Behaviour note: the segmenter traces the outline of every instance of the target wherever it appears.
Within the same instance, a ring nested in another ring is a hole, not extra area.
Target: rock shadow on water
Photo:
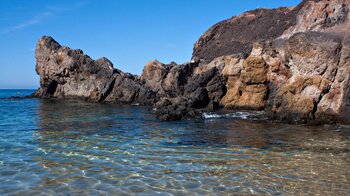
[[[189,128],[186,132],[179,136],[180,138],[179,145],[202,146],[227,147],[234,146],[240,146],[244,147],[278,151],[305,151],[335,153],[350,153],[350,144],[347,142],[350,137],[350,129],[341,126],[333,125],[316,126],[292,125],[280,123],[276,123],[263,120],[231,118],[231,117],[225,118],[213,118],[205,119],[200,123],[198,123],[198,128]]]

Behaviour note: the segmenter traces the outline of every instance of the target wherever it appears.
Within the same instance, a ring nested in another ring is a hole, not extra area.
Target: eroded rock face
[[[202,111],[213,110],[219,106],[219,102],[226,92],[225,79],[220,73],[224,66],[217,65],[215,61],[207,65],[200,65],[198,61],[193,61],[180,65],[174,63],[168,64],[162,64],[157,61],[153,61],[145,65],[141,78],[146,86],[150,86],[157,94],[158,99],[156,104],[154,105],[154,109],[159,118],[165,120],[175,120],[192,117]]]
[[[267,83],[267,64],[261,56],[261,47],[255,46],[250,56],[246,59],[236,59],[233,64],[227,64],[224,69],[222,74],[227,75],[228,79],[227,84],[228,91],[221,101],[221,105],[225,106],[228,109],[234,109],[257,110],[264,109],[266,104],[268,90]],[[232,70],[231,73],[226,71],[228,70]]]
[[[58,98],[77,97],[99,102],[104,101],[110,101],[127,103],[138,102],[146,99],[151,103],[155,99],[151,91],[144,86],[132,75],[124,73],[119,70],[113,68],[113,64],[106,58],[101,58],[94,61],[80,50],[73,50],[67,47],[62,46],[51,37],[45,36],[38,41],[36,48],[36,70],[40,77],[40,88],[34,95],[38,97],[53,98]]]
[[[112,63],[108,59],[104,58],[94,61],[80,50],[72,50],[66,47],[62,47],[54,40],[50,37],[43,37],[38,43],[36,49],[36,58],[37,62],[36,66],[36,70],[40,77],[41,90],[38,93],[45,97],[62,97],[69,96],[86,97],[91,97],[96,100],[103,99],[104,93],[108,91],[109,86],[108,84],[112,83],[113,67]]]
[[[176,63],[164,64],[156,60],[152,61],[145,65],[142,75],[138,76],[123,72],[113,68],[113,64],[106,58],[95,60],[86,55],[80,50],[75,50],[62,46],[50,37],[44,36],[38,41],[36,53],[37,63],[36,68],[37,72],[40,76],[40,88],[34,95],[38,97],[49,98],[67,98],[72,97],[85,99],[98,102],[112,102],[129,103],[153,106],[159,118],[166,120],[176,120],[193,117],[197,112],[211,108],[213,109],[219,107],[219,102],[226,92],[225,82],[225,78],[220,75],[223,66],[217,66],[214,62],[211,64],[200,66],[198,61],[192,61],[178,66]]]
[[[227,45],[219,43],[224,42],[228,37],[232,36],[232,41],[236,39],[245,41],[240,35],[233,35],[239,31],[244,32],[249,29],[256,28],[255,22],[259,21],[264,24],[264,17],[247,12],[242,15],[217,24],[202,36],[196,44],[194,50],[195,58],[211,59],[216,57],[215,54],[221,55],[234,54],[242,53],[248,58],[232,58],[231,63],[226,63],[222,73],[227,79],[227,93],[220,102],[221,106],[230,109],[244,109],[255,110],[264,109],[269,113],[271,118],[284,121],[301,123],[314,122],[350,122],[349,104],[349,49],[349,7],[350,1],[346,0],[329,1],[325,0],[305,0],[295,8],[284,8],[284,14],[277,13],[283,9],[272,10],[269,14],[281,16],[281,22],[289,21],[288,25],[283,26],[284,32],[280,32],[264,37],[266,35],[260,35],[258,40],[248,36],[252,42],[246,41],[251,50],[247,53],[246,49],[235,43],[231,43]],[[241,25],[244,20],[251,21],[250,25],[242,26],[234,24],[237,20]],[[209,57],[205,51],[211,51]],[[250,35],[262,33],[257,31]],[[265,15],[269,12],[260,11]],[[275,22],[272,16],[271,23]],[[226,28],[231,30],[223,30]]]
[[[284,41],[283,46],[280,44],[276,47],[267,44],[263,45],[258,44],[252,51],[250,56],[245,59],[235,59],[235,63],[226,65],[222,74],[228,76],[227,86],[228,92],[221,101],[221,105],[229,109],[244,109],[255,110],[264,109],[269,113],[271,118],[294,123],[323,122],[349,122],[349,107],[346,103],[348,100],[349,79],[350,68],[348,60],[349,58],[349,45],[348,36],[345,37],[339,34],[334,34],[322,32],[305,32],[303,33],[297,33]]]
[[[334,0],[330,1],[324,0],[304,0],[296,16],[296,23],[283,33],[282,37],[287,38],[298,32],[318,31],[321,32],[334,32],[343,34],[347,34],[350,26],[349,19],[349,0]]]
[[[194,117],[205,111],[214,111],[221,108],[228,110],[265,110],[271,119],[294,123],[350,123],[350,67],[349,0],[305,0],[295,7],[269,10],[261,9],[247,12],[241,15],[219,23],[210,28],[195,44],[192,61],[179,65],[175,63],[165,64],[155,60],[146,64],[140,77],[113,68],[113,64],[106,57],[94,61],[80,50],[74,50],[61,46],[50,37],[44,36],[37,44],[36,56],[37,62],[36,69],[40,77],[41,88],[36,92],[36,97],[54,98],[79,97],[99,102],[111,102],[134,103],[152,106],[159,118],[165,120],[176,120]]]
[[[292,121],[306,121],[314,119],[318,108],[318,104],[324,95],[328,94],[338,72],[341,48],[342,48],[342,39],[338,36],[316,32],[309,32],[305,33],[298,33],[289,38],[286,48],[286,52],[288,60],[285,64],[292,71],[292,76],[286,80],[276,92],[277,94],[274,100],[272,111],[277,119]],[[284,111],[290,111],[287,113]]]

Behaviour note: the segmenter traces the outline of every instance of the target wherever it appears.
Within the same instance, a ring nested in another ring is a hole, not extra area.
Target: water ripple
[[[70,100],[60,101],[50,100],[20,99],[18,100],[0,100],[0,195],[12,194],[17,195],[108,195],[228,195],[232,193],[239,194],[288,195],[348,195],[350,176],[350,126],[322,126],[318,127],[294,126],[233,118],[216,118],[218,119],[172,122],[157,121],[148,108],[110,104],[99,104]]]

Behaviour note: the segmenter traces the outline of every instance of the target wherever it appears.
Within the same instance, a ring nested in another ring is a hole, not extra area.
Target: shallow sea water
[[[84,102],[75,100],[55,101],[32,99],[3,99],[3,97],[28,95],[33,91],[9,90],[0,90],[0,195],[230,195],[239,194],[276,195],[349,195],[350,191],[350,126],[308,126],[279,124],[239,118],[235,115],[222,117],[188,121],[168,122],[158,121],[148,108],[113,104],[101,104]]]

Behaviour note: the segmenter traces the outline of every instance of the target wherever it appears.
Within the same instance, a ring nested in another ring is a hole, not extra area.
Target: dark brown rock
[[[114,78],[113,73],[114,75],[113,64],[108,59],[102,58],[94,61],[88,56],[83,54],[82,50],[73,50],[69,48],[60,46],[57,42],[50,37],[44,36],[38,43],[36,49],[36,58],[37,62],[36,66],[36,70],[40,77],[41,90],[37,92],[37,96],[48,97],[79,97],[92,99],[96,101],[103,99],[110,87],[109,85],[113,83]]]
[[[77,97],[99,102],[115,102],[140,104],[152,106],[157,116],[164,120],[176,120],[192,118],[205,111],[213,111],[222,107],[228,110],[265,110],[272,119],[295,123],[350,123],[350,40],[349,31],[350,27],[349,0],[304,0],[296,7],[272,9],[257,9],[218,23],[208,30],[195,44],[192,61],[179,65],[175,63],[164,64],[155,60],[145,65],[141,76],[132,75],[113,68],[113,64],[106,58],[94,60],[81,51],[62,46],[50,37],[45,36],[39,40],[36,50],[36,70],[40,77],[40,87],[34,96],[45,98],[54,98]]]
[[[280,8],[278,9],[259,9],[246,12],[241,15],[221,22],[215,25],[202,35],[200,39],[195,44],[193,52],[193,56],[205,60],[206,62],[210,62],[217,57],[222,56],[240,53],[247,55],[249,54],[255,42],[258,42],[263,40],[274,39],[280,36],[289,28],[296,23],[296,15],[297,9],[289,8]]]
[[[73,97],[77,97],[87,99],[98,102],[105,101],[121,102],[125,103],[140,102],[150,104],[154,102],[155,97],[151,91],[144,86],[133,76],[113,68],[113,64],[106,58],[101,58],[95,61],[85,54],[80,50],[73,50],[67,47],[63,47],[50,37],[44,36],[39,41],[36,48],[36,60],[37,58],[36,70],[40,77],[40,89],[34,94],[38,97],[56,98]]]

